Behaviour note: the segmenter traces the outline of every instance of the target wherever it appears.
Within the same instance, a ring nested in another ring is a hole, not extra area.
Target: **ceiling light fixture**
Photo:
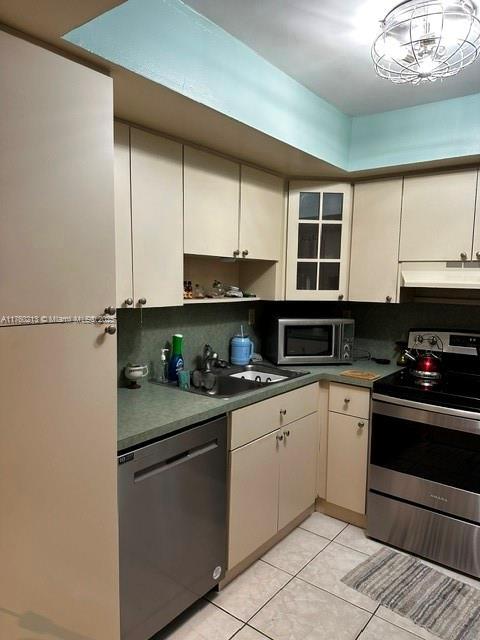
[[[381,77],[397,84],[431,82],[455,75],[465,67],[473,63],[480,53],[480,21],[476,14],[476,7],[472,0],[406,0],[391,10],[381,22],[382,30],[374,42],[372,48],[372,56],[376,72]]]

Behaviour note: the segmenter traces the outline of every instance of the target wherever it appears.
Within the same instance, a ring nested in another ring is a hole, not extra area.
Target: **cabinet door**
[[[229,537],[228,566],[230,570],[273,536],[277,530],[278,502],[278,481],[279,463],[277,431],[231,452],[230,478]]]
[[[349,296],[349,300],[363,302],[397,302],[398,261],[403,179],[396,179],[357,184],[354,189]]]
[[[145,298],[147,307],[179,306],[183,304],[183,206],[182,183],[182,145],[173,141],[131,127],[131,171],[134,304],[142,307],[141,299]]]
[[[477,174],[475,170],[435,175],[405,178],[404,189],[400,249],[400,261],[457,261],[471,258],[475,205]]]
[[[0,560],[2,575],[0,582],[0,638],[7,640],[22,640],[26,638],[61,637],[115,640],[119,638],[116,430],[116,336],[106,335],[102,326],[71,323],[0,328],[0,353],[9,366],[0,369],[0,386],[2,390],[2,427],[0,431]]]
[[[327,501],[333,504],[361,514],[365,514],[367,467],[368,443],[368,420],[330,412],[328,430],[327,477],[327,488],[326,495]]]
[[[232,257],[238,249],[239,217],[240,165],[215,155],[186,146],[184,152],[184,189],[185,253],[199,255]]]
[[[280,446],[279,510],[278,515],[278,529],[280,530],[314,503],[316,495],[316,478],[319,435],[319,418],[317,412],[282,428],[280,432],[283,436]]]
[[[0,32],[0,84],[1,106],[0,131],[1,148],[0,157],[0,297],[3,313],[10,315],[51,315],[66,316],[99,314],[115,302],[113,167],[113,110],[112,79],[93,70],[4,32]]]
[[[347,294],[350,246],[351,186],[346,184],[331,184],[291,183],[289,195],[286,294],[287,300],[328,300],[347,299]]]
[[[284,243],[285,216],[284,180],[271,174],[246,166],[241,166],[241,175],[240,222],[239,245],[240,255],[253,259],[281,261]]]
[[[472,259],[475,260],[480,261],[480,169],[477,178],[477,194],[475,214],[475,228]]]
[[[132,246],[131,192],[130,185],[130,126],[115,121],[114,128],[114,169],[115,223],[116,259],[116,304],[117,308],[130,306],[130,300],[133,300],[133,279]]]

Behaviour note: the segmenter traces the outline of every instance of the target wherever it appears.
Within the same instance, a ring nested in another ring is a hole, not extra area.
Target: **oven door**
[[[369,490],[398,498],[474,522],[480,522],[480,414],[462,410],[457,410],[374,394],[372,408],[369,478]]]
[[[339,362],[339,346],[342,340],[341,327],[336,322],[317,320],[279,320],[279,364],[323,364]]]

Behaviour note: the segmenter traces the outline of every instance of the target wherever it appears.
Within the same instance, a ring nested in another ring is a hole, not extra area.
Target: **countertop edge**
[[[207,408],[195,412],[188,416],[171,420],[154,427],[148,427],[144,430],[131,435],[126,435],[117,439],[117,451],[119,452],[138,447],[155,440],[173,435],[197,423],[214,418],[233,411],[308,385],[322,381],[329,382],[334,382],[371,389],[374,382],[400,368],[389,366],[381,376],[374,381],[349,377],[337,372],[310,372],[303,376],[280,383],[276,385],[253,391],[231,399],[209,399],[213,404]],[[183,394],[188,393],[174,388],[168,391],[177,394]],[[192,395],[192,399],[202,397]],[[301,366],[295,368],[301,371]]]

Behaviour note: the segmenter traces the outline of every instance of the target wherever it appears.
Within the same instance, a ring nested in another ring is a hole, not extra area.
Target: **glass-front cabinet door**
[[[352,201],[352,188],[350,184],[336,183],[291,182],[289,192],[286,300],[330,300],[347,299],[347,290],[350,248],[350,228]]]

